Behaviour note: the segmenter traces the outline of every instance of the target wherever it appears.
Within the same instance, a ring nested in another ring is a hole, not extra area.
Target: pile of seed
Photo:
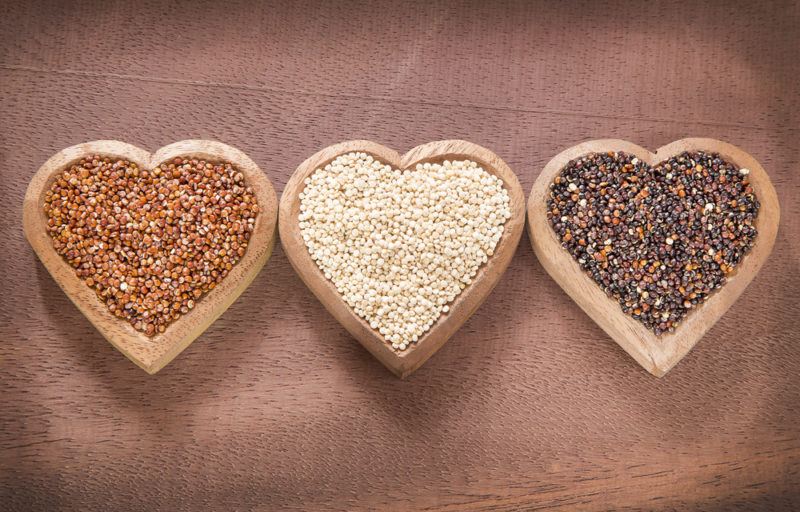
[[[657,335],[671,331],[690,310],[704,301],[712,291],[724,285],[726,278],[752,247],[757,234],[754,222],[760,205],[748,178],[749,170],[726,162],[717,154],[697,151],[683,153],[652,167],[623,152],[590,154],[569,162],[550,186],[547,217],[563,245],[602,289],[617,300],[624,311],[640,321]]]
[[[508,195],[501,180],[470,161],[446,161],[441,164],[421,163],[413,170],[401,171],[384,164],[366,153],[349,153],[339,157],[307,178],[300,199],[299,225],[308,251],[326,278],[333,283],[348,305],[397,350],[404,350],[419,340],[463,289],[470,284],[481,266],[491,257],[502,235],[504,222],[511,216]]]
[[[245,253],[258,210],[258,205],[252,189],[246,185],[243,175],[228,163],[212,163],[201,160],[177,158],[152,170],[141,169],[129,161],[93,155],[66,169],[53,183],[45,198],[44,210],[48,218],[48,230],[55,248],[97,294],[113,314],[130,322],[135,329],[151,336],[165,331],[168,324],[191,310],[199,299],[224,279]]]

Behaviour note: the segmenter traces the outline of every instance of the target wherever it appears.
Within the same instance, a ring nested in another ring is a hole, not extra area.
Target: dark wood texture
[[[4,2],[0,7],[0,236],[0,510],[400,509],[459,510],[604,509],[790,510],[800,508],[800,271],[800,6],[793,2],[540,2],[319,2],[116,2]],[[98,334],[55,284],[23,238],[21,216],[24,191],[37,168],[57,150],[89,139],[119,139],[150,150],[183,138],[217,139],[244,150],[270,176],[279,194],[299,162],[330,143],[363,137],[403,151],[428,141],[459,137],[490,148],[513,168],[527,192],[547,160],[586,138],[622,138],[652,149],[686,136],[706,136],[734,143],[760,160],[776,187],[783,212],[774,253],[741,298],[683,361],[661,380],[650,376],[593,323],[542,270],[525,235],[507,272],[483,306],[425,366],[403,382],[392,375],[331,317],[295,275],[279,245],[263,271],[227,312],[161,373],[150,377],[130,363]]]

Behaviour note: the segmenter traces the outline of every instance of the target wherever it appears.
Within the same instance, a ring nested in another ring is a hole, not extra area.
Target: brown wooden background
[[[132,2],[117,0],[74,4],[36,1],[0,3],[0,404],[0,510],[354,509],[501,510],[545,508],[626,509],[780,510],[800,507],[800,217],[800,6],[795,2],[530,2],[366,2]],[[184,138],[216,138],[246,151],[269,175],[279,193],[300,161],[330,143],[364,137],[404,150],[432,139],[463,138],[487,146],[509,162],[527,191],[552,155],[586,138],[619,137],[654,148],[684,136],[708,136],[732,142],[757,156],[772,177],[782,203],[782,220],[773,256],[742,298],[684,361],[661,381],[643,371],[571,302],[541,269],[525,236],[507,273],[486,303],[444,348],[406,382],[394,378],[336,323],[294,275],[280,247],[253,284],[222,318],[159,375],[148,377],[105,342],[53,282],[22,237],[20,208],[28,180],[45,159],[66,145],[110,137],[151,149]]]

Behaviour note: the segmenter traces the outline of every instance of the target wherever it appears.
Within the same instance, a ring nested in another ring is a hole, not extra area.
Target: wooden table
[[[0,276],[0,508],[13,510],[396,509],[456,510],[609,509],[787,510],[800,508],[800,175],[800,6],[795,2],[629,3],[612,7],[593,2],[430,2],[284,2],[266,5],[249,2],[108,2],[67,3],[6,2],[0,10],[0,179]],[[56,150],[86,140],[118,138],[151,150],[183,138],[216,138],[244,150],[267,172],[279,193],[300,161],[331,142],[369,138],[403,151],[425,141],[461,137],[493,149],[515,170],[527,193],[545,162],[562,149],[589,138],[619,137],[653,148],[684,136],[708,136],[735,143],[758,158],[773,178],[783,208],[774,255],[740,300],[673,371],[660,381],[646,373],[596,326],[541,269],[525,236],[505,276],[488,300],[439,353],[405,382],[393,377],[339,326],[296,277],[280,247],[248,290],[212,327],[161,373],[149,377],[112,348],[59,290],[22,237],[22,196],[33,172]]]

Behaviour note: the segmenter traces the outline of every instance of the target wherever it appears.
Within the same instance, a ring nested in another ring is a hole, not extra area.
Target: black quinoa
[[[618,301],[624,312],[634,317],[657,335],[671,331],[692,308],[702,303],[712,291],[724,285],[727,277],[752,247],[757,234],[754,224],[760,205],[748,178],[748,170],[738,168],[715,153],[697,151],[683,153],[651,167],[625,152],[593,153],[569,162],[550,186],[547,216],[562,245],[605,292]]]

